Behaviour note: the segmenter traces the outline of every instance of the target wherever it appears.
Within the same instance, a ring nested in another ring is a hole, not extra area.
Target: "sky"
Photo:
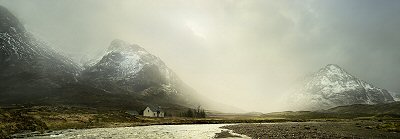
[[[49,42],[58,50],[72,57],[78,62],[88,58],[94,58],[107,48],[113,39],[121,39],[141,46],[151,53],[159,57],[188,84],[198,92],[212,100],[236,107],[246,111],[268,112],[281,110],[281,100],[287,90],[299,79],[316,71],[328,64],[337,64],[359,78],[389,91],[400,92],[400,7],[400,1],[394,0],[377,1],[373,0],[323,0],[306,0],[302,1],[278,0],[173,0],[55,0],[0,0],[0,5],[4,6],[17,16],[28,30],[40,38]]]

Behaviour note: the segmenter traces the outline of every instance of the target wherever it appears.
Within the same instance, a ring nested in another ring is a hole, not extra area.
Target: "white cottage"
[[[164,112],[159,108],[161,107],[156,108],[152,107],[146,107],[146,109],[144,109],[143,114],[143,116],[148,117],[164,117]]]

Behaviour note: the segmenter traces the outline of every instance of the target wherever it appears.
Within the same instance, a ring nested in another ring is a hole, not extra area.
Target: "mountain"
[[[113,94],[128,94],[133,96],[137,99],[150,104],[156,105],[179,104],[185,106],[193,106],[198,104],[194,99],[195,91],[188,86],[169,68],[166,65],[161,59],[151,54],[137,44],[130,44],[121,40],[113,40],[105,52],[104,56],[91,64],[82,72],[81,79],[83,82],[87,82],[88,84],[97,88],[101,88]]]
[[[290,97],[290,104],[292,109],[299,110],[314,110],[325,109],[334,107],[338,106],[356,104],[377,104],[384,103],[393,102],[394,100],[387,90],[376,87],[364,81],[357,78],[346,71],[337,65],[329,64],[315,73],[308,77],[301,83],[301,87],[297,89]]]
[[[131,96],[123,95],[111,95],[103,90],[95,87],[88,86],[79,81],[80,74],[83,69],[76,64],[72,60],[53,50],[44,42],[35,38],[32,34],[28,32],[15,16],[4,7],[0,6],[0,95],[0,105],[11,105],[15,104],[30,105],[69,105],[95,107],[104,107],[125,108],[135,106],[144,106],[139,101],[132,100]]]
[[[0,105],[10,105],[14,104],[31,105],[60,105],[92,107],[100,107],[118,109],[132,109],[139,110],[149,105],[156,106],[161,106],[169,111],[178,112],[184,110],[188,107],[195,107],[208,101],[203,97],[197,94],[192,88],[187,85],[159,58],[151,54],[141,47],[135,44],[130,44],[121,40],[114,40],[100,58],[96,60],[92,60],[82,68],[75,62],[54,50],[46,43],[36,38],[28,32],[16,17],[5,8],[0,5]]]
[[[84,69],[70,59],[52,49],[44,42],[35,38],[32,34],[28,32],[16,17],[5,8],[0,5],[0,105],[22,104],[25,105],[69,105],[91,107],[100,107],[130,109],[135,109],[139,110],[147,105],[164,106],[170,109],[178,110],[184,108],[184,106],[194,106],[200,104],[194,100],[195,96],[195,91],[181,81],[175,73],[164,64],[164,62],[157,57],[149,53],[144,49],[137,45],[132,45],[120,40],[113,41],[103,57]]]
[[[27,31],[17,18],[4,7],[0,6],[0,85],[0,103],[28,103],[33,100],[37,99],[41,99],[54,91],[64,85],[77,82],[77,77],[79,74],[81,69],[78,65],[68,58],[60,54],[53,50],[44,42],[35,38],[34,36]]]

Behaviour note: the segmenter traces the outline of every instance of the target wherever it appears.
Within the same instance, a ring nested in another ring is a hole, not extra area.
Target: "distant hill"
[[[345,106],[340,106],[333,108],[329,109],[323,112],[337,113],[346,114],[356,114],[365,115],[384,116],[395,116],[400,117],[400,102],[392,102],[394,103],[377,104],[373,105],[365,104],[357,104]]]
[[[332,118],[347,118],[370,117],[383,117],[400,118],[400,102],[391,102],[393,103],[371,104],[357,104],[342,106],[340,106],[325,110],[311,111],[292,111],[276,112],[264,114],[263,116],[268,117],[286,118],[303,119],[309,119]]]

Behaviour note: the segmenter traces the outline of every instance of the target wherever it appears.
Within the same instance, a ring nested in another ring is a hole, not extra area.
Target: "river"
[[[226,129],[219,128],[228,124],[196,124],[192,125],[160,125],[146,126],[130,127],[108,128],[81,129],[74,129],[55,131],[49,133],[41,134],[30,134],[30,136],[35,135],[29,138],[37,138],[41,139],[52,138],[66,139],[77,138],[85,138],[83,139],[92,138],[119,138],[124,139],[128,138],[139,139],[156,139],[160,138],[164,139],[199,139],[214,138],[215,133],[219,133],[223,130],[228,130]],[[247,136],[241,135],[244,138],[248,138]]]

